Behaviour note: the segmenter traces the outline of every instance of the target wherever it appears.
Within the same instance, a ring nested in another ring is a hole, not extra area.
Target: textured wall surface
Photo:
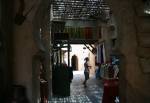
[[[43,56],[43,54],[40,54],[39,51],[48,51],[49,49],[47,48],[50,42],[45,40],[46,43],[47,41],[47,45],[45,45],[43,41],[42,43],[42,39],[41,36],[46,37],[42,35],[47,35],[49,41],[49,30],[50,29],[46,29],[46,32],[43,28],[49,20],[50,19],[45,18],[46,14],[49,18],[48,10],[49,0],[47,0],[43,1],[39,0],[36,2],[28,0],[25,0],[25,8],[23,13],[27,12],[30,8],[34,5],[33,9],[31,11],[26,17],[25,21],[20,25],[18,25],[14,24],[14,34],[13,38],[14,44],[14,57],[13,59],[14,63],[13,78],[14,76],[13,83],[14,84],[16,84],[25,86],[27,90],[27,96],[31,103],[37,103],[37,101],[39,98],[39,89],[40,91],[39,84],[39,73],[40,65],[37,64],[40,62],[40,56]],[[19,8],[20,4],[17,0],[15,2],[14,17],[17,12]],[[41,27],[43,32],[44,31],[44,33],[41,33],[40,29]],[[45,64],[46,65],[45,68],[48,65],[49,67],[49,64]],[[49,56],[47,52],[46,53],[46,55]],[[47,20],[46,21],[46,22],[43,21]],[[48,26],[47,26],[48,28],[50,27]]]
[[[120,46],[119,47],[122,57],[121,61],[122,63],[120,73],[120,87],[121,103],[149,103],[150,101],[150,87],[149,89],[150,81],[149,64],[149,53],[148,53],[150,49],[149,46],[150,39],[148,40],[150,32],[149,33],[150,28],[149,23],[150,25],[149,19],[143,13],[142,2],[139,0],[138,1],[134,0],[130,1],[126,0],[118,1],[120,0],[113,1],[115,0],[106,0],[109,4],[113,12],[117,22],[118,26],[118,33]],[[142,66],[143,62],[144,60],[145,65]],[[143,61],[140,60],[142,59]]]
[[[150,53],[149,55],[150,49],[150,19],[143,14],[142,7],[142,0],[121,0],[123,1],[117,0],[106,0],[113,12],[116,21],[118,26],[118,38],[119,40],[118,53],[120,53],[121,60],[120,75],[120,89],[121,103],[150,103],[150,87],[149,89],[150,81]],[[33,75],[32,66],[32,57],[37,54],[37,51],[40,50],[44,51],[44,55],[46,59],[45,63],[47,70],[50,70],[49,63],[48,64],[49,59],[49,55],[48,51],[50,38],[49,35],[49,29],[44,27],[46,21],[49,21],[49,17],[47,20],[43,15],[49,15],[48,8],[48,0],[43,1],[39,0],[36,4],[36,6],[26,20],[21,26],[14,25],[14,34],[13,38],[14,52],[14,79],[14,83],[23,85],[27,87],[27,91],[28,97],[31,102],[32,98],[32,79]],[[40,28],[44,29],[43,33],[44,39],[43,37],[44,42],[41,41],[40,36]],[[32,3],[32,1],[27,0],[26,3],[29,8]],[[17,11],[18,5],[17,0],[16,1],[16,6],[15,10]],[[51,77],[47,73],[48,77],[49,81]],[[42,19],[45,18],[45,21]]]

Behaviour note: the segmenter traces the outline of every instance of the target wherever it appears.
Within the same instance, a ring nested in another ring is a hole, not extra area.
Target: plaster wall
[[[44,20],[45,20],[44,16],[42,15],[47,15],[44,13],[48,13],[46,14],[49,15],[47,9],[48,11],[48,4],[49,6],[48,0],[47,1],[43,1],[39,0],[36,2],[31,1],[27,1],[25,0],[25,10],[24,12],[28,11],[32,6],[33,4],[34,6],[34,7],[31,12],[27,16],[23,24],[19,25],[14,24],[14,29],[13,33],[14,33],[13,39],[14,47],[14,54],[13,63],[14,61],[13,69],[14,67],[13,74],[13,84],[16,84],[25,86],[27,90],[27,96],[30,102],[33,103],[37,103],[37,102],[39,99],[40,88],[39,85],[40,81],[39,80],[39,67],[38,63],[40,62],[40,58],[46,55],[47,54],[41,54],[40,51],[50,50],[44,48],[48,46],[44,46],[43,41],[42,43],[41,35],[45,34],[49,34],[44,32],[43,34],[41,33],[40,29],[41,27],[43,31],[43,27],[45,24]],[[20,4],[19,3],[18,1],[15,1],[14,17],[17,12]],[[44,65],[48,65],[49,67],[49,63]],[[49,45],[49,43],[46,44]],[[46,20],[47,21],[50,19]]]
[[[111,32],[109,30],[109,25],[105,24],[102,24],[101,28],[102,38],[99,40],[104,42],[101,43],[104,43],[105,55],[106,61],[105,62],[110,60],[111,48]]]
[[[138,8],[140,8],[142,11],[143,9],[141,7],[142,3],[142,1],[140,0],[136,1],[134,0],[130,1],[126,0],[118,1],[120,0],[113,1],[115,0],[106,0],[110,6],[113,12],[116,19],[116,21],[118,25],[118,33],[119,39],[118,54],[119,54],[121,58],[120,73],[120,89],[121,103],[149,103],[150,101],[150,90],[149,86],[150,80],[150,75],[147,71],[147,73],[143,73],[144,68],[147,68],[145,67],[141,67],[141,61],[139,61],[140,58],[138,54],[140,45],[139,44],[138,38],[142,39],[137,35],[141,29],[144,31],[139,33],[142,35],[146,34],[142,32],[146,32],[149,34],[147,31],[149,27],[149,23],[147,22],[142,22],[138,21],[138,22],[135,21],[136,19],[143,15]],[[148,55],[148,52],[145,52],[149,50],[148,47],[144,53],[142,54]],[[143,27],[139,29],[136,27],[138,27],[142,24],[144,24]],[[141,19],[141,17],[140,18],[140,20],[146,20],[146,18]],[[142,51],[144,50],[144,46],[141,50]],[[146,28],[146,30],[144,29],[142,29],[142,28]],[[148,58],[148,57],[149,56],[145,57]]]
[[[118,27],[118,54],[121,58],[120,73],[120,89],[121,103],[149,103],[150,101],[150,87],[149,89],[150,81],[149,67],[147,60],[149,60],[149,46],[150,44],[148,39],[145,38],[150,38],[149,36],[150,30],[149,22],[149,18],[145,17],[140,13],[139,13],[137,8],[139,7],[140,9],[141,5],[142,5],[141,0],[121,0],[123,1],[115,0],[106,0],[107,4],[108,3],[112,10],[116,20]],[[31,102],[32,98],[32,57],[37,51],[37,47],[41,47],[42,48],[42,45],[38,46],[34,43],[33,31],[37,33],[36,34],[40,33],[38,31],[41,26],[38,26],[42,23],[42,16],[40,16],[40,18],[35,20],[35,23],[36,21],[38,25],[33,25],[31,22],[27,21],[21,26],[18,26],[14,25],[14,83],[19,84],[21,84],[27,87],[27,91],[28,97]],[[142,61],[141,62],[141,58],[145,60],[146,66],[141,65]],[[45,3],[42,5],[44,6],[47,4]],[[46,61],[49,61],[48,57]],[[40,10],[39,15],[41,15],[40,13],[41,11]],[[31,20],[32,22],[32,19],[28,19]],[[41,49],[42,50],[44,51],[44,49]],[[34,31],[33,29],[34,26]]]
[[[13,84],[16,84],[25,86],[27,90],[27,95],[29,99],[30,100],[31,100],[32,94],[32,57],[36,51],[35,46],[35,45],[32,32],[33,32],[32,25],[30,22],[24,22],[23,25],[19,26],[16,25],[14,30],[14,71],[13,69],[14,74],[13,74],[14,79]]]

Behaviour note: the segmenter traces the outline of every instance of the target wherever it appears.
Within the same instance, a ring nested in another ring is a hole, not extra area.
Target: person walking
[[[89,59],[87,56],[84,60],[85,60],[84,66],[85,70],[84,68],[84,73],[85,79],[83,83],[85,88],[86,87],[87,87],[86,83],[89,78],[89,74],[90,70],[88,70],[92,67],[88,65]]]

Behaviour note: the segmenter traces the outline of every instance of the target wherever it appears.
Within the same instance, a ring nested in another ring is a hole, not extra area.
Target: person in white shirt
[[[88,70],[92,67],[88,65],[89,59],[87,56],[84,60],[85,60],[84,66],[85,70],[84,68],[84,73],[85,79],[83,83],[85,88],[86,87],[87,87],[86,83],[89,78],[89,76],[90,70]]]

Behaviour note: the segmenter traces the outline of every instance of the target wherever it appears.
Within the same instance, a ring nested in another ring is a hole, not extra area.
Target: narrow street
[[[70,87],[71,91],[70,95],[71,94],[69,97],[61,98],[53,97],[51,101],[48,102],[51,103],[101,103],[102,99],[103,91],[102,84],[101,80],[97,79],[95,79],[95,76],[90,76],[90,78],[87,83],[87,87],[85,88],[83,84],[84,78],[84,76],[83,71],[74,71],[74,77]]]

